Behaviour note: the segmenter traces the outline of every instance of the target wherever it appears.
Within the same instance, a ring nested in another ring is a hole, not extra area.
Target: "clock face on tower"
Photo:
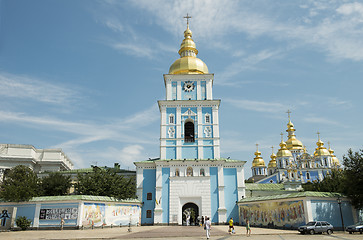
[[[194,90],[194,86],[195,87],[193,82],[189,81],[185,82],[184,83],[183,88],[185,92],[190,92]]]

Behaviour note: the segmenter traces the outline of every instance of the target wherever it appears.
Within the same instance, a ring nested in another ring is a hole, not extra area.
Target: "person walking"
[[[209,219],[210,218],[206,216],[205,219],[204,228],[206,231],[206,236],[208,240],[210,237],[211,223]]]
[[[60,224],[61,230],[63,230],[65,222],[64,218],[61,218],[61,220]]]
[[[246,223],[246,235],[248,238],[251,234],[251,230],[249,220],[247,220]]]
[[[230,234],[234,233],[233,218],[231,217],[229,221],[229,226],[228,233]]]

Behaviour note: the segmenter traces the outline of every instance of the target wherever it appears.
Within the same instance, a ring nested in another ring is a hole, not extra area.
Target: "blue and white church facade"
[[[161,116],[160,129],[160,158],[135,163],[137,170],[137,197],[143,203],[141,217],[141,224],[185,224],[189,218],[191,223],[199,216],[208,216],[213,223],[226,223],[231,216],[238,222],[239,214],[236,202],[245,196],[244,171],[245,161],[233,160],[220,157],[219,115],[220,100],[213,99],[212,91],[214,75],[209,73],[206,64],[197,57],[198,51],[192,38],[192,33],[187,23],[187,28],[184,33],[184,38],[179,51],[180,58],[171,65],[169,73],[164,75],[164,81],[166,89],[166,99],[158,101]]]

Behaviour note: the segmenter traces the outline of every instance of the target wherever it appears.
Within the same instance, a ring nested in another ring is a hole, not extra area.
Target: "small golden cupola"
[[[330,146],[330,142],[328,142],[329,149],[328,150],[330,154],[332,161],[332,165],[336,167],[340,167],[340,163],[338,159],[334,154],[334,150],[332,150]]]
[[[300,141],[296,138],[295,133],[296,129],[294,129],[294,126],[290,119],[290,114],[291,112],[289,110],[287,111],[288,115],[289,121],[287,125],[287,128],[286,132],[288,132],[288,139],[286,142],[288,151],[289,150],[301,150],[303,149],[303,145],[301,141]]]
[[[192,32],[189,28],[189,21],[188,21],[191,17],[187,15],[187,28],[184,32],[184,39],[181,44],[179,52],[180,58],[175,61],[170,67],[169,74],[208,74],[208,68],[206,64],[200,59],[196,57],[198,53],[196,46],[192,38]]]
[[[276,168],[277,164],[276,165],[276,160],[277,156],[276,155],[273,151],[273,146],[272,148],[272,153],[270,157],[271,159],[268,164],[268,168]]]
[[[262,157],[261,158],[261,153],[258,149],[258,144],[256,144],[256,148],[257,147],[255,154],[254,152],[255,156],[255,157],[252,163],[252,167],[265,167],[265,163]]]
[[[324,142],[322,142],[320,138],[320,134],[321,133],[317,132],[318,136],[318,142],[316,144],[318,147],[315,149],[314,156],[330,156],[330,154],[328,150],[324,147]]]
[[[277,153],[276,156],[279,157],[292,157],[292,153],[287,149],[286,144],[283,140],[283,133],[279,134],[281,135],[281,140],[280,145],[279,143],[280,148]]]

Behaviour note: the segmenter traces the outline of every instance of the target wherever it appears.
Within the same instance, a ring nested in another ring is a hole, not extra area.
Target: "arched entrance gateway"
[[[194,226],[198,225],[199,207],[195,204],[191,202],[187,202],[189,203],[184,204],[182,208],[182,225],[190,225]]]

